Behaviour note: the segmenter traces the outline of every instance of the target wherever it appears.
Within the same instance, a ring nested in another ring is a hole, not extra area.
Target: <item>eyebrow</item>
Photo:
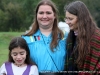
[[[19,52],[11,52],[14,53],[19,53],[24,52],[26,51],[23,51]]]

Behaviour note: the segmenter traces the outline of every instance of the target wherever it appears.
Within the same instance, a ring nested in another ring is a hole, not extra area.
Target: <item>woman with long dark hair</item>
[[[81,1],[76,1],[69,4],[70,5],[65,6],[65,22],[69,25],[70,29],[70,31],[68,35],[67,44],[67,49],[68,53],[66,63],[66,70],[71,71],[88,71],[89,75],[90,74],[95,71],[96,73],[96,71],[100,71],[100,65],[99,67],[100,63],[100,30],[97,26],[90,13],[88,9],[85,4]]]

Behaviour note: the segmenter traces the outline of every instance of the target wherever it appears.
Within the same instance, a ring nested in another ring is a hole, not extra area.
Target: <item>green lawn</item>
[[[6,60],[7,62],[8,56],[8,47],[10,42],[12,38],[19,36],[20,36],[24,33],[22,32],[0,32],[0,67]]]

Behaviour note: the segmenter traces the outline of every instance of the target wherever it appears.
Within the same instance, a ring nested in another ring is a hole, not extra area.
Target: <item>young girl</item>
[[[32,63],[30,59],[30,54],[29,49],[26,42],[23,38],[19,37],[15,37],[17,38],[13,38],[10,43],[9,48],[9,55],[8,62],[6,62],[1,66],[0,71],[0,75],[6,75],[4,74],[9,75],[38,75],[38,71],[37,66]]]

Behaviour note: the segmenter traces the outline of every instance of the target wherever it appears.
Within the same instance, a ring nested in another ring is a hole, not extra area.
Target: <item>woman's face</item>
[[[65,17],[65,21],[69,26],[71,31],[72,29],[74,31],[78,29],[78,23],[77,25],[78,20],[77,22],[77,16],[72,14],[67,11],[66,10]]]
[[[15,63],[15,64],[19,65],[23,65],[25,63],[26,55],[27,55],[26,50],[19,47],[15,47],[17,48],[12,49],[11,53],[11,57],[12,57]]]
[[[47,5],[41,5],[38,10],[37,15],[37,20],[40,28],[44,29],[48,29],[53,27],[53,25],[55,17],[54,13],[51,6]]]

